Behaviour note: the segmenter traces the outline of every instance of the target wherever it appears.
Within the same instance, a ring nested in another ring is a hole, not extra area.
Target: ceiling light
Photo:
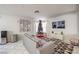
[[[35,10],[34,13],[39,13],[39,10]]]

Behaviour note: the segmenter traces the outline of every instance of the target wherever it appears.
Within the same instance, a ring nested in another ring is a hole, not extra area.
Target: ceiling
[[[71,12],[76,11],[77,8],[76,5],[68,4],[2,4],[4,5],[0,5],[0,14],[5,14],[19,16],[26,16],[37,17],[35,16],[40,17],[48,17],[60,14]],[[39,13],[37,14],[34,13],[35,10],[39,10]]]

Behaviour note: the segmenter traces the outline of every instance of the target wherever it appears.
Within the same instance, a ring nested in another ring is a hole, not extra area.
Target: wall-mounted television
[[[64,29],[65,27],[65,21],[64,20],[62,21],[56,21],[52,22],[52,28],[55,29],[55,28],[60,29]]]

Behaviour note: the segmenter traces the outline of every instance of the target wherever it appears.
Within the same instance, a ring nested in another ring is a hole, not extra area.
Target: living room
[[[2,39],[0,41],[1,45],[0,45],[1,47],[0,48],[2,49],[0,51],[1,53],[6,53],[4,52],[5,51],[5,47],[6,45],[8,46],[7,44],[10,44],[10,45],[13,44],[13,45],[15,44],[16,46],[14,46],[11,49],[13,49],[13,50],[11,50],[10,49],[6,51],[10,51],[12,54],[13,52],[11,52],[11,51],[15,51],[16,52],[18,50],[18,52],[17,53],[20,53],[19,51],[21,51],[21,53],[24,53],[26,48],[26,51],[29,51],[27,49],[29,49],[30,51],[34,50],[34,49],[30,50],[30,48],[32,48],[32,47],[30,47],[29,45],[33,45],[31,44],[33,42],[29,41],[30,43],[28,43],[28,45],[29,47],[27,48],[26,47],[21,47],[22,45],[21,46],[19,44],[22,44],[23,42],[22,41],[23,38],[25,40],[26,37],[23,37],[23,35],[27,33],[27,34],[29,34],[34,37],[35,36],[36,37],[37,36],[38,37],[39,36],[39,33],[38,32],[39,30],[38,29],[39,22],[41,19],[42,27],[43,27],[43,35],[42,34],[40,35],[41,36],[41,35],[45,37],[42,38],[43,39],[43,38],[56,38],[56,39],[59,39],[65,41],[66,43],[70,43],[70,42],[73,43],[73,45],[76,45],[76,46],[79,45],[79,42],[78,42],[79,41],[78,38],[79,38],[78,35],[79,35],[79,27],[78,26],[79,26],[79,20],[78,20],[79,19],[79,9],[78,9],[79,5],[71,4],[70,6],[69,4],[66,5],[64,3],[63,5],[60,4],[60,5],[56,5],[56,4],[50,4],[50,5],[46,4],[44,6],[43,4],[36,4],[36,5],[27,4],[27,5],[25,4],[24,5],[23,4],[21,5],[21,4],[16,5],[16,4],[14,5],[13,3],[12,5],[8,5],[9,4],[5,5],[3,4],[3,5],[0,5],[0,33],[1,31],[7,31],[8,35],[7,35],[8,37],[7,38],[8,38],[8,43],[6,43],[6,42],[4,38],[4,41],[2,41]],[[59,24],[58,25],[55,25],[55,24],[53,25],[53,23],[58,23],[59,22],[61,23],[60,25],[61,25],[60,27],[57,27]],[[62,22],[64,22],[64,27],[62,27]],[[79,51],[74,51],[74,53],[79,53]],[[18,49],[17,48],[14,48],[14,47],[17,47],[19,45],[20,48],[18,48]],[[79,48],[78,47],[75,47],[76,50],[78,50]],[[18,45],[16,45],[16,43],[18,43]],[[4,51],[2,47],[4,47]],[[53,27],[55,25],[56,27]],[[17,39],[16,39],[16,36],[17,36]],[[24,45],[27,46],[27,44]],[[36,53],[33,51],[33,53]],[[18,43],[20,41],[20,43]],[[27,54],[28,52],[26,52]],[[26,40],[25,43],[26,43]],[[9,53],[7,52],[7,53]],[[1,35],[1,34],[0,34]],[[39,38],[40,39],[40,38]],[[16,42],[17,41],[17,42]],[[27,41],[28,42],[28,41]],[[34,43],[35,44],[35,43]],[[11,47],[11,46],[10,46]],[[13,48],[14,48],[14,49]],[[17,50],[16,49],[17,49]],[[2,51],[3,50],[3,51]]]

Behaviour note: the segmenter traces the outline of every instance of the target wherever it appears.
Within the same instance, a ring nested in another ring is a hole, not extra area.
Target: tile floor
[[[5,45],[0,45],[0,54],[28,54],[28,52],[23,45],[23,41],[21,40],[17,41],[19,42],[12,43],[8,43]]]

